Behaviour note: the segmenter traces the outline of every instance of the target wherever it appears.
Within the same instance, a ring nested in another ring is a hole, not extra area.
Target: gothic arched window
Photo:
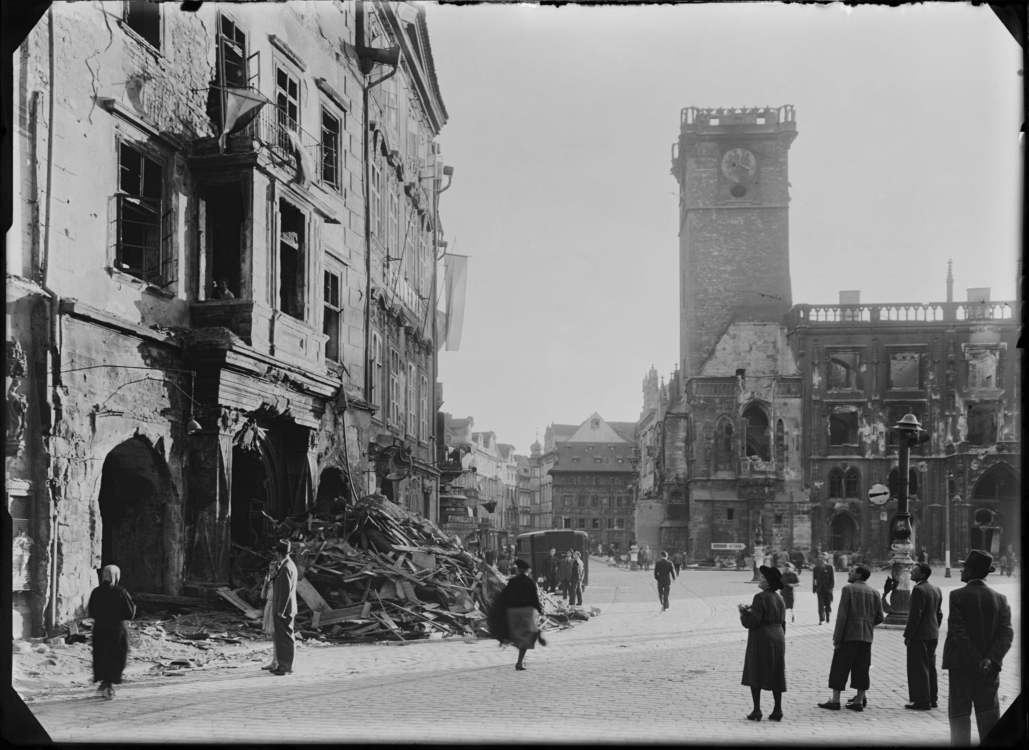
[[[786,447],[784,429],[784,423],[782,419],[778,419],[776,425],[776,458],[784,467],[786,463]]]
[[[727,419],[723,419],[718,425],[716,429],[716,470],[723,471],[732,471],[732,456],[733,428],[731,422]]]
[[[849,468],[844,475],[844,497],[850,499],[859,497],[860,487],[860,476],[858,472],[855,468]]]
[[[831,498],[842,499],[844,496],[843,492],[844,488],[843,473],[840,469],[835,468],[830,471],[828,479],[828,496]]]

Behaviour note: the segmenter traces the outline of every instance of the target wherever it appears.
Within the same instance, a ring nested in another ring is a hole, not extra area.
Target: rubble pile
[[[296,630],[303,636],[346,642],[440,638],[459,636],[488,637],[484,613],[495,594],[505,586],[507,578],[452,540],[432,522],[409,513],[381,496],[368,496],[335,512],[294,516],[274,525],[275,536],[291,540],[293,557],[298,569]],[[262,587],[271,553],[239,548],[237,558],[236,579],[244,583],[236,598],[224,590],[218,592],[254,620],[263,613]],[[542,593],[547,614],[542,628],[560,628],[571,619],[548,595]]]

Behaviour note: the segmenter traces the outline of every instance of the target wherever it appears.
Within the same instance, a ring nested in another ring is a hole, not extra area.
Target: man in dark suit
[[[948,631],[943,651],[942,668],[948,669],[950,690],[948,710],[952,744],[965,747],[971,743],[970,715],[974,706],[980,740],[984,739],[1000,717],[998,694],[1001,664],[1013,641],[1010,607],[1005,597],[989,588],[983,579],[994,570],[992,554],[978,550],[971,550],[964,563],[960,578],[967,585],[951,592],[949,600]]]
[[[559,584],[559,575],[560,561],[556,554],[556,549],[550,549],[548,557],[544,558],[541,567],[541,573],[544,579],[545,588],[548,593],[555,593]]]
[[[819,624],[830,621],[831,605],[833,601],[833,593],[835,578],[833,569],[819,556],[813,569],[813,591],[817,596],[819,619]]]
[[[938,684],[935,656],[938,642],[939,626],[942,621],[942,595],[940,589],[928,582],[932,569],[927,563],[919,562],[913,565],[910,575],[915,584],[911,591],[908,619],[904,632],[904,640],[907,651],[907,672],[910,704],[905,705],[905,709],[928,710],[937,706]]]
[[[865,565],[856,565],[851,568],[848,579],[849,583],[843,587],[833,636],[834,652],[830,670],[828,685],[833,692],[832,700],[818,706],[830,710],[840,710],[840,694],[846,687],[848,674],[851,680],[851,686],[857,690],[856,696],[846,705],[847,709],[861,712],[866,704],[865,692],[870,685],[869,671],[871,664],[871,649],[874,627],[884,621],[884,613],[878,592],[866,584],[871,572]]]
[[[585,572],[585,567],[579,552],[574,552],[570,560],[568,591],[568,602],[569,606],[575,605],[582,606],[583,583]]]
[[[282,676],[292,673],[295,650],[294,622],[297,611],[296,590],[298,575],[296,567],[290,557],[291,546],[289,540],[280,540],[275,549],[279,566],[273,585],[274,641],[277,669],[272,670],[271,674]]]
[[[654,570],[654,577],[657,582],[658,592],[662,607],[662,611],[667,610],[669,606],[669,594],[671,582],[677,576],[672,562],[669,561],[667,552],[662,551],[659,559],[655,565]]]

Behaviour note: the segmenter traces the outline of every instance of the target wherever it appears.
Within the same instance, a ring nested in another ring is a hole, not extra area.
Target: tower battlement
[[[680,112],[680,133],[726,133],[743,131],[748,133],[773,132],[796,129],[794,105],[783,105],[778,107],[712,108],[684,107]]]

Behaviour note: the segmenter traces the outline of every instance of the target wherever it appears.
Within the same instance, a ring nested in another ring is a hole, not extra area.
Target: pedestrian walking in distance
[[[939,634],[939,626],[942,622],[942,595],[940,589],[927,581],[933,571],[926,562],[918,562],[912,567],[910,576],[915,585],[911,590],[908,620],[904,632],[904,641],[907,653],[907,672],[910,702],[904,708],[914,710],[930,710],[938,705],[938,681],[936,665],[936,652]]]
[[[542,645],[547,645],[538,628],[538,615],[542,617],[543,611],[537,586],[528,574],[531,568],[530,564],[522,559],[516,559],[515,564],[518,573],[510,579],[502,593],[504,604],[506,608],[508,633],[509,640],[519,649],[515,670],[522,671],[526,669],[523,662],[527,650],[534,649],[537,640]]]
[[[672,556],[671,561],[674,567],[676,576],[680,575],[680,571],[682,563],[682,555],[677,549]]]
[[[585,572],[585,567],[579,552],[574,552],[571,560],[571,564],[569,570],[569,591],[568,600],[570,606],[575,605],[582,606],[583,583]]]
[[[856,565],[850,570],[848,578],[849,583],[843,587],[833,637],[834,650],[828,684],[833,693],[832,700],[818,705],[821,709],[840,710],[840,694],[845,688],[849,674],[852,688],[857,690],[856,696],[847,703],[846,708],[860,713],[867,704],[866,692],[870,685],[869,671],[871,664],[871,650],[874,627],[885,620],[879,593],[866,584],[871,572],[865,565]]]
[[[817,596],[817,601],[820,625],[824,622],[830,622],[831,607],[834,596],[833,592],[835,580],[834,570],[824,558],[818,557],[812,571],[813,583],[813,591]]]
[[[677,571],[671,562],[669,562],[667,552],[662,551],[659,559],[654,566],[654,577],[657,582],[659,599],[662,605],[662,611],[669,609],[669,594],[671,581],[675,579]]]
[[[274,632],[274,643],[277,668],[270,671],[277,676],[292,674],[295,652],[295,638],[294,623],[297,612],[296,589],[298,575],[296,567],[290,557],[291,546],[289,540],[280,540],[275,548],[278,566],[273,585]]]
[[[784,562],[785,570],[782,576],[783,585],[781,593],[784,603],[785,608],[790,611],[791,618],[791,622],[796,621],[793,613],[795,600],[794,593],[794,588],[799,586],[799,577],[793,564],[789,562]]]
[[[98,694],[106,700],[114,699],[115,691],[114,685],[121,683],[129,651],[129,643],[126,622],[134,618],[135,606],[128,592],[119,585],[120,568],[114,564],[102,567],[100,585],[92,590],[88,603],[88,614],[94,620],[92,649],[93,681],[99,683]]]
[[[274,637],[275,631],[274,588],[275,577],[278,570],[278,561],[272,560],[269,565],[262,589],[262,596],[265,601],[264,613],[261,630],[273,638],[272,647],[269,662],[262,667],[263,670],[272,670],[277,669],[278,663],[276,658]]]
[[[772,721],[781,721],[783,717],[781,702],[782,693],[786,691],[785,668],[785,605],[778,591],[783,587],[782,574],[777,568],[760,566],[761,579],[757,582],[761,591],[755,595],[750,605],[739,605],[741,624],[749,630],[742,680],[742,684],[751,687],[753,710],[746,718],[753,721],[760,721],[762,717],[760,699],[762,690],[772,690],[774,702],[773,710],[768,718]]]
[[[544,579],[546,589],[548,593],[554,593],[559,584],[560,561],[556,554],[556,549],[551,549],[548,556],[543,560],[541,573]]]
[[[1003,660],[1013,641],[1010,607],[1006,598],[986,585],[985,577],[994,570],[992,555],[984,551],[971,550],[964,563],[960,578],[966,585],[949,593],[948,630],[943,650],[942,668],[949,670],[949,698],[948,711],[952,745],[969,746],[971,741],[970,715],[974,708],[981,743],[1000,718],[998,697],[999,677]]]

